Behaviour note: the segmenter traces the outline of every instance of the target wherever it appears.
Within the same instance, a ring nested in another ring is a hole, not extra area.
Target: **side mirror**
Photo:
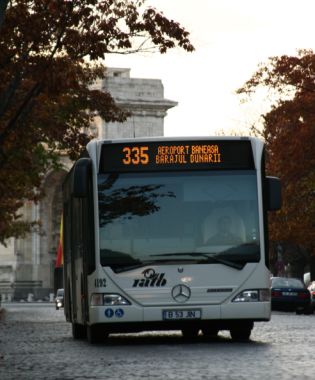
[[[88,196],[89,184],[90,179],[92,172],[92,160],[89,158],[80,158],[75,164],[74,168],[72,188],[72,193],[73,197],[78,198],[85,198]]]
[[[267,176],[265,179],[266,187],[265,186],[266,192],[267,210],[272,211],[280,210],[282,201],[281,200],[281,183],[278,177],[271,177]]]

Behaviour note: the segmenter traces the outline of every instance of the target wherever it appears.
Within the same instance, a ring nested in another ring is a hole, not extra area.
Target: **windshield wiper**
[[[212,260],[233,268],[240,270],[244,268],[245,264],[244,262],[241,263],[225,259],[221,257],[220,258],[220,254],[216,254],[211,256],[205,255],[201,255],[208,258],[208,260]]]
[[[191,258],[181,258],[180,261],[191,262],[196,262],[196,258],[200,257],[208,259],[206,260],[198,261],[198,263],[211,262],[217,262],[230,267],[240,270],[245,266],[246,261],[238,261],[227,259],[226,257],[222,257],[222,253],[210,254],[199,252],[178,252],[174,253],[168,253],[149,255],[152,257],[157,257],[157,259],[150,260],[141,262],[137,260],[133,262],[123,264],[115,262],[106,264],[111,267],[115,273],[120,273],[132,270],[151,265],[157,265],[163,263],[169,263],[175,260],[177,264],[179,259],[173,260],[170,258],[173,256],[188,256]]]
[[[180,255],[186,256],[184,255],[192,256],[194,257],[199,256],[207,258],[207,262],[209,262],[214,261],[225,265],[236,269],[241,270],[245,266],[245,262],[238,262],[221,257],[221,253],[217,254],[213,254],[211,255],[199,252],[188,252],[183,253],[179,252],[177,253],[169,253],[154,255],[150,255],[153,256],[158,256],[156,257],[163,256],[182,256]]]
[[[112,269],[113,269],[115,273],[120,273],[135,269],[137,269],[148,265],[152,265],[153,261],[149,261],[151,262],[145,262],[137,264],[129,265],[118,265],[113,267]]]
[[[174,263],[174,260],[170,259],[156,259],[158,260],[153,260],[140,262],[137,264],[125,264],[127,265],[121,264],[109,265],[113,270],[116,273],[120,273],[135,269],[136,269],[147,266],[156,265],[163,263],[169,263],[173,261]],[[183,261],[191,261],[195,262],[195,260],[191,258],[189,259],[183,259]],[[178,260],[176,260],[176,263],[178,263]]]

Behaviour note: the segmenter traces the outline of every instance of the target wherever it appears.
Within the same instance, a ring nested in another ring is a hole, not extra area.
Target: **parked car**
[[[311,305],[311,298],[310,291],[307,289],[302,281],[296,278],[272,277],[271,294],[271,298],[272,310],[294,311],[298,314],[304,313],[309,314],[313,312]]]
[[[55,300],[56,310],[59,310],[59,308],[64,307],[64,289],[58,289],[56,295]]]
[[[310,282],[310,283],[308,287],[309,292],[310,290],[311,300],[311,305],[314,311],[315,307],[315,281],[314,281]]]

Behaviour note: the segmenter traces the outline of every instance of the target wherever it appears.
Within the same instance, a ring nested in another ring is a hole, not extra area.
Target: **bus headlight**
[[[238,294],[232,301],[233,302],[269,302],[270,300],[270,289],[256,289],[252,290],[245,290]]]
[[[98,293],[94,293],[91,297],[91,306],[107,306],[126,305],[130,305],[130,302],[125,298],[119,294]]]

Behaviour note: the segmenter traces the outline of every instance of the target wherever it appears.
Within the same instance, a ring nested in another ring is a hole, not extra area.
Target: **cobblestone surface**
[[[65,322],[63,310],[56,311],[53,304],[5,304],[5,315],[0,322],[0,380],[73,379],[122,379],[127,380],[144,379],[197,379],[253,379],[314,379],[315,336],[314,331],[315,315],[296,315],[292,313],[274,313],[271,322],[255,324],[250,343],[233,343],[228,332],[221,332],[216,341],[207,341],[201,336],[193,341],[184,341],[180,333],[151,333],[116,335],[110,337],[105,343],[98,345],[91,345],[84,341],[73,341],[71,334],[71,325]]]

